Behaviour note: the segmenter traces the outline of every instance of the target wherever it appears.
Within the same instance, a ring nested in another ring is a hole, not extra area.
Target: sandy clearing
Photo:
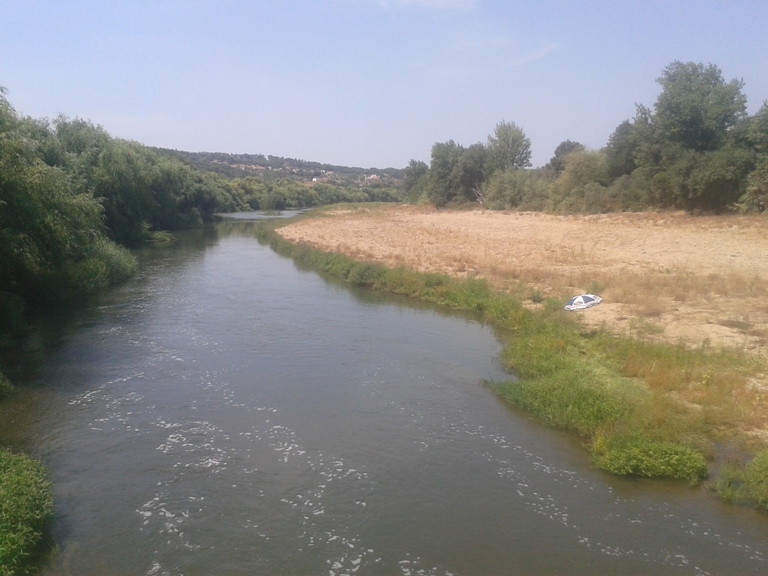
[[[461,276],[473,275],[485,278],[498,289],[519,291],[523,297],[538,300],[539,295],[566,299],[580,292],[599,292],[605,303],[579,314],[588,325],[603,325],[614,332],[631,332],[670,342],[735,346],[756,353],[768,352],[768,216],[691,217],[683,213],[629,213],[588,216],[558,216],[534,213],[480,211],[449,211],[409,206],[390,206],[326,212],[322,217],[298,221],[278,230],[285,239],[325,250],[343,253],[359,260]]]

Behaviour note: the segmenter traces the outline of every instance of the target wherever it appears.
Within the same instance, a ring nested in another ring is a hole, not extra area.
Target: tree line
[[[127,249],[150,239],[159,231],[171,231],[200,226],[213,220],[217,213],[256,209],[279,210],[291,207],[301,208],[339,202],[389,201],[399,200],[397,189],[380,186],[342,187],[320,182],[310,184],[289,176],[266,180],[254,176],[230,178],[198,168],[171,151],[160,150],[110,136],[103,128],[78,118],[35,119],[19,114],[7,99],[5,90],[0,86],[0,344],[24,329],[24,310],[40,302],[86,294],[127,278],[136,270],[136,260]]]
[[[174,154],[193,165],[205,171],[209,171],[236,178],[242,177],[243,173],[258,173],[262,181],[277,180],[287,176],[310,182],[314,178],[331,180],[335,186],[358,186],[361,182],[371,186],[371,176],[378,176],[374,180],[379,186],[383,182],[389,187],[397,187],[403,175],[403,168],[372,168],[351,167],[262,154],[238,154],[214,152],[191,152],[156,148],[156,150]]]
[[[763,210],[768,196],[768,101],[752,116],[747,114],[742,80],[725,80],[718,66],[673,61],[657,79],[662,89],[652,109],[638,104],[634,118],[621,122],[601,150],[591,150],[569,139],[559,144],[547,166],[531,170],[531,141],[515,122],[500,121],[486,141],[465,147],[452,141],[433,144],[430,165],[413,159],[403,171],[386,172],[341,183],[323,177],[308,183],[306,175],[336,167],[259,155],[201,155],[206,162],[218,165],[248,161],[287,168],[283,173],[274,169],[268,178],[255,175],[233,177],[200,168],[187,153],[152,148],[110,136],[103,128],[78,118],[35,119],[19,115],[0,89],[0,335],[14,331],[25,303],[86,293],[130,276],[137,263],[125,248],[137,245],[159,231],[196,227],[212,220],[216,213],[255,209],[272,210],[344,202],[409,200],[443,206],[475,202],[492,209],[546,210],[556,212],[603,212],[619,210],[674,209],[710,213]],[[401,190],[383,176],[396,180],[403,174]]]
[[[637,105],[634,118],[626,120],[615,129],[602,149],[590,150],[578,142],[568,140],[561,142],[547,166],[530,170],[531,145],[522,128],[513,122],[501,121],[486,142],[464,147],[452,141],[433,144],[430,164],[412,159],[405,171],[403,190],[410,202],[428,202],[438,207],[475,202],[489,208],[591,213],[656,209],[680,209],[695,213],[721,213],[727,211],[763,211],[768,200],[768,101],[751,117],[747,112],[742,80],[726,81],[716,65],[674,61],[666,67],[657,81],[662,89],[653,107]]]

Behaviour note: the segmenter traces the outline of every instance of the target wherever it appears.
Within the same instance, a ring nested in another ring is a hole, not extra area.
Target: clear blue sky
[[[103,125],[112,135],[150,145],[187,150],[270,154],[343,165],[370,167],[404,167],[412,157],[429,162],[432,143],[453,140],[466,146],[486,139],[500,120],[515,121],[531,139],[534,167],[546,163],[561,140],[576,140],[594,149],[604,146],[617,124],[634,116],[636,103],[652,106],[660,90],[654,79],[674,60],[717,64],[726,79],[743,78],[750,114],[768,98],[768,0],[527,1],[523,0],[138,0],[132,1],[0,0],[0,85],[8,88],[8,99],[20,113],[37,118],[63,114]]]

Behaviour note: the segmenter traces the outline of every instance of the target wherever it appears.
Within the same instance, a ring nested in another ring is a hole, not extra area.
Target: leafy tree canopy
[[[571,153],[584,150],[586,148],[580,143],[566,139],[557,146],[552,157],[546,167],[552,169],[556,174],[560,174],[565,169],[565,157]]]
[[[637,146],[637,138],[634,124],[625,119],[615,130],[611,135],[605,148],[607,168],[611,177],[615,178],[632,173],[636,167],[635,158]]]
[[[657,82],[663,87],[654,107],[653,122],[662,139],[679,143],[685,148],[701,151],[714,150],[723,144],[727,130],[746,117],[746,98],[742,92],[743,81],[734,79],[728,82],[724,80],[720,69],[712,64],[706,65],[699,63],[675,61],[666,67]]]
[[[747,132],[747,138],[750,144],[757,151],[762,154],[768,154],[768,101],[765,101],[758,112],[752,117],[748,123]]]
[[[426,191],[426,187],[428,178],[429,167],[425,162],[411,159],[408,166],[404,169],[403,188],[406,197],[412,202],[419,201]]]
[[[488,137],[488,150],[489,158],[493,171],[531,167],[531,142],[522,129],[513,122],[501,121],[495,126],[494,134]]]
[[[459,177],[459,159],[466,149],[462,146],[457,144],[452,140],[444,143],[435,143],[432,148],[430,170],[430,180],[428,188],[428,194],[431,202],[438,207],[444,206],[461,195],[461,185]]]

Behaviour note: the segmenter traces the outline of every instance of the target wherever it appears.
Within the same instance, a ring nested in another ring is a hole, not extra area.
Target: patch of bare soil
[[[633,333],[667,342],[735,346],[757,354],[768,352],[768,218],[761,216],[692,217],[683,213],[628,213],[588,216],[558,216],[535,213],[472,211],[438,211],[424,207],[394,206],[388,207],[328,212],[322,217],[298,221],[278,230],[285,239],[327,251],[340,252],[359,260],[465,277],[485,277],[496,289],[517,291],[532,306],[543,297],[566,299],[579,293],[596,293],[604,298],[602,305],[578,313],[587,325],[602,326],[616,333]]]

